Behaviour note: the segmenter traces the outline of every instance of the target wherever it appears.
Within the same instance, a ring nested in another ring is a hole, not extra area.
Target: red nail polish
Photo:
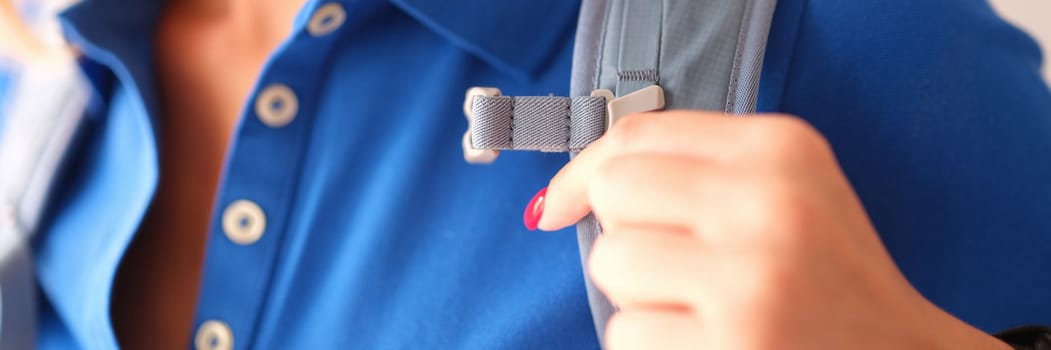
[[[525,209],[523,216],[523,220],[526,228],[532,231],[536,230],[543,213],[547,188],[545,187],[538,192],[531,200]]]

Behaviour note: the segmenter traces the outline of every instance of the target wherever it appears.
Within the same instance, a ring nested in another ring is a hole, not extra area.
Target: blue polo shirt
[[[566,0],[310,0],[296,20],[294,33],[270,56],[245,107],[229,149],[211,224],[194,336],[236,348],[469,348],[597,348],[597,341],[586,298],[574,233],[528,233],[519,220],[524,203],[567,161],[563,155],[509,152],[491,166],[469,166],[463,162],[459,141],[467,125],[460,108],[466,87],[497,86],[510,95],[567,94],[578,3]],[[826,134],[896,262],[914,285],[936,304],[988,332],[1023,324],[1051,324],[1051,218],[1051,95],[1038,74],[1040,54],[1032,40],[998,18],[983,0],[878,1],[780,0],[776,13],[760,88],[760,110],[799,114]],[[68,37],[83,50],[100,108],[95,109],[34,248],[42,300],[40,344],[45,348],[117,348],[109,313],[113,280],[124,253],[149,207],[158,182],[158,111],[151,43],[162,1],[86,0],[64,14]]]

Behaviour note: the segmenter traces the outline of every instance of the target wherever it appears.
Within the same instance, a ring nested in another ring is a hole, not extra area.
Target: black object
[[[1017,350],[1051,350],[1051,327],[1039,326],[1027,326],[1023,327],[1015,328],[994,335],[999,339],[1007,343]]]

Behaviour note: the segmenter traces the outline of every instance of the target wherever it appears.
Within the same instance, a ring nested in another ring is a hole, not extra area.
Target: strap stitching
[[[510,120],[509,131],[510,129],[509,136],[509,143],[512,149],[514,149],[514,137],[515,109],[516,105],[517,97],[511,97],[511,110],[509,120]]]
[[[655,69],[642,69],[638,70],[631,70],[621,71],[617,73],[619,81],[641,81],[652,82],[659,85],[659,72]]]
[[[566,139],[565,144],[566,149],[570,149],[571,145],[570,140],[571,142],[571,115],[572,111],[571,110],[573,102],[572,98],[566,98],[566,108],[565,127]]]

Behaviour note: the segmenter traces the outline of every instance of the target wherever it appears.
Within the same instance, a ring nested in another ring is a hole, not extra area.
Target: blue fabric
[[[812,0],[780,0],[768,50],[760,94],[760,110],[787,112],[803,116],[826,135],[893,257],[917,289],[947,311],[989,332],[1026,324],[1051,324],[1051,219],[1051,94],[1039,74],[1041,55],[1034,41],[999,18],[984,0],[870,1]]]
[[[467,126],[461,112],[462,93],[468,86],[499,86],[509,95],[567,94],[576,3],[560,0],[346,1],[348,21],[333,35],[314,39],[301,30],[321,1],[310,1],[295,24],[300,30],[273,54],[259,79],[261,87],[280,82],[297,91],[300,115],[283,129],[266,128],[248,107],[232,142],[210,233],[197,323],[217,318],[231,325],[237,348],[597,348],[573,233],[529,234],[519,222],[523,204],[565,161],[564,156],[539,153],[507,153],[491,166],[467,166],[462,159],[459,140]],[[1027,323],[1051,324],[1051,275],[1046,250],[1051,244],[1051,186],[1042,185],[1051,175],[1051,96],[1037,75],[1039,55],[1032,42],[997,18],[984,2],[976,0],[885,1],[780,0],[760,90],[761,110],[798,113],[826,133],[897,262],[921,291],[947,310],[989,331]],[[115,348],[109,317],[111,285],[122,256],[148,208],[157,184],[157,113],[151,39],[161,1],[87,0],[66,13],[67,36],[110,74],[93,74],[101,103],[95,112],[35,249],[42,296],[41,345],[45,348]],[[248,246],[234,245],[222,233],[218,218],[224,206],[240,198],[257,202],[267,214],[267,231],[259,242]]]
[[[469,166],[462,161],[460,139],[467,126],[461,111],[463,92],[471,85],[500,86],[506,93],[525,95],[567,94],[576,4],[562,0],[529,0],[498,9],[475,0],[438,9],[421,7],[424,2],[344,1],[348,20],[336,33],[315,39],[301,29],[321,2],[309,2],[296,24],[299,30],[272,55],[260,79],[261,87],[278,81],[295,89],[301,106],[296,120],[281,130],[263,126],[250,109],[244,116],[232,143],[215,213],[235,199],[252,199],[267,212],[267,232],[257,244],[242,247],[225,239],[216,216],[209,241],[197,323],[214,318],[230,324],[237,348],[419,348],[597,348],[573,233],[531,235],[519,223],[524,204],[566,160],[558,154],[509,154],[490,167]],[[150,40],[160,3],[95,0],[81,3],[66,13],[67,33],[91,59],[109,67],[118,82],[95,85],[108,98],[106,112],[95,116],[46,228],[36,246],[41,288],[47,301],[41,342],[45,348],[115,348],[109,317],[109,300],[115,271],[148,206],[157,183],[156,105]],[[463,15],[522,16],[550,30],[520,33],[495,20],[479,23],[501,29],[509,42],[501,47],[445,29]]]

